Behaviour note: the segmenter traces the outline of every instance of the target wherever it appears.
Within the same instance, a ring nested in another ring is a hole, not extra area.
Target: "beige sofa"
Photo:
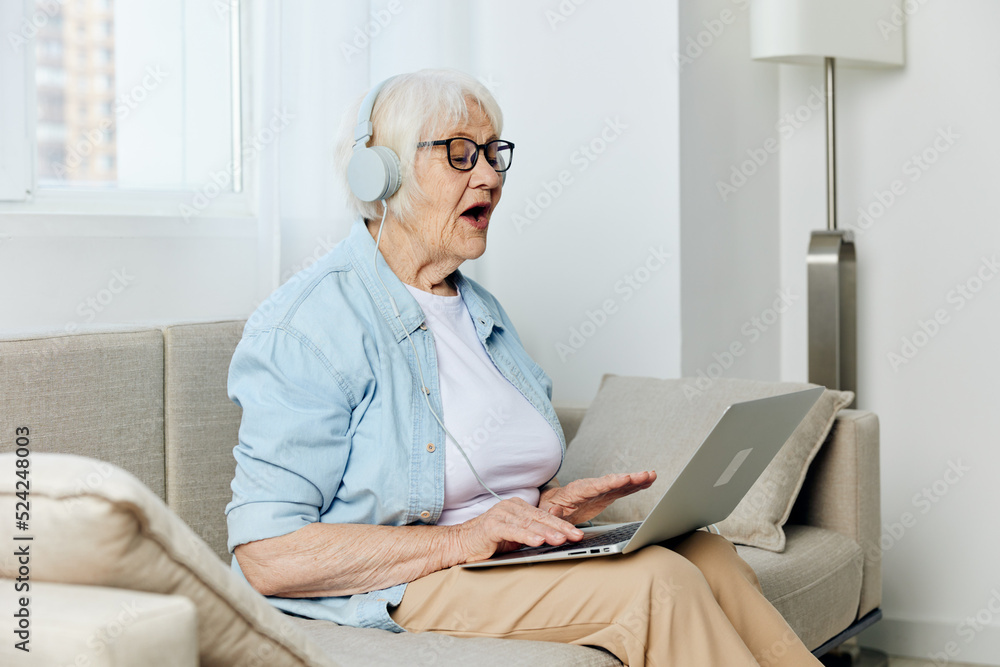
[[[229,571],[224,508],[229,499],[240,410],[226,398],[228,362],[243,330],[240,321],[61,335],[25,336],[0,340],[0,520],[0,576],[12,580],[25,572],[10,546],[15,538],[32,535],[30,564],[29,631],[31,654],[15,649],[10,637],[20,605],[11,581],[3,581],[0,663],[47,665],[324,665],[477,664],[616,665],[618,661],[598,649],[533,642],[403,634],[345,627],[282,615]],[[788,543],[781,554],[741,545],[739,552],[756,571],[766,594],[809,647],[820,655],[881,617],[878,420],[871,411],[843,410],[813,463],[785,531]],[[15,472],[18,458],[27,458],[31,479],[29,529],[19,533],[12,518],[18,501]],[[570,443],[586,411],[578,407],[557,410]],[[29,428],[28,452],[16,450],[18,428]]]

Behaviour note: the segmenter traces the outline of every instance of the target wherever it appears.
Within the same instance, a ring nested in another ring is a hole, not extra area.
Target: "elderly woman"
[[[360,217],[347,240],[275,292],[250,320],[231,363],[230,394],[243,410],[228,520],[233,567],[278,608],[301,616],[394,631],[436,631],[458,636],[533,639],[603,647],[628,665],[819,665],[764,597],[753,573],[724,538],[699,531],[669,548],[655,544],[630,555],[470,570],[456,566],[524,546],[557,545],[582,539],[578,525],[592,519],[616,499],[650,486],[656,473],[645,471],[556,484],[566,442],[551,403],[551,381],[526,353],[508,316],[493,295],[458,271],[462,262],[481,256],[515,146],[501,138],[503,115],[488,90],[470,76],[450,71],[423,71],[393,78],[367,97],[355,134],[344,139],[339,155],[350,180],[351,204]],[[473,444],[470,433],[489,431]]]

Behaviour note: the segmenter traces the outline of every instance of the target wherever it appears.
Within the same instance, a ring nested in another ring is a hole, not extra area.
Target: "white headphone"
[[[369,202],[388,199],[399,189],[401,177],[400,161],[396,153],[386,146],[366,146],[373,134],[373,126],[371,116],[376,98],[383,87],[395,77],[390,77],[372,88],[360,106],[355,133],[354,151],[348,166],[348,180],[351,191],[362,201]]]

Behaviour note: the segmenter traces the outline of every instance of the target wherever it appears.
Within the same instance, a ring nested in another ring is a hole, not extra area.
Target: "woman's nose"
[[[477,186],[482,184],[492,189],[502,184],[502,180],[501,176],[489,163],[483,154],[480,156],[472,170],[472,180],[470,185]]]

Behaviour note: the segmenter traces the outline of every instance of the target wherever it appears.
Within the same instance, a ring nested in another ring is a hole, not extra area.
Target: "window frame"
[[[0,99],[6,100],[0,107],[0,224],[16,234],[31,234],[34,225],[38,234],[52,233],[53,228],[72,229],[74,234],[104,236],[107,228],[123,231],[121,224],[129,220],[134,226],[157,221],[145,231],[137,226],[128,236],[161,235],[165,226],[184,225],[179,234],[184,236],[201,231],[214,235],[235,220],[249,221],[255,218],[259,207],[259,173],[268,170],[259,162],[275,158],[278,149],[259,151],[255,159],[232,160],[230,174],[240,174],[242,186],[238,192],[216,192],[209,182],[185,189],[118,189],[114,187],[39,187],[37,181],[35,50],[35,38],[29,38],[17,49],[9,37],[0,49]],[[232,51],[239,49],[239,59],[234,63],[239,85],[239,114],[231,125],[233,133],[240,131],[243,136],[230,155],[244,152],[248,137],[256,136],[257,126],[268,121],[251,112],[261,106],[263,90],[254,90],[254,82],[260,78],[254,68],[253,39],[261,28],[254,29],[254,17],[270,13],[260,0],[214,0],[219,19],[230,21],[230,35],[238,24],[239,45],[230,44]],[[21,35],[22,26],[30,25],[33,15],[45,13],[36,7],[34,0],[0,3],[0,35]],[[209,195],[207,207],[195,205],[198,195]],[[99,220],[110,219],[110,226],[100,224]],[[267,95],[277,101],[278,93],[272,92]],[[231,93],[237,84],[233,76]]]
[[[0,104],[0,200],[23,201],[30,196],[33,186],[30,176],[34,169],[33,142],[30,135],[34,128],[30,122],[27,104]],[[0,3],[0,35],[6,36],[6,44],[0,47],[0,100],[17,100],[22,98],[27,81],[29,48],[23,44],[18,49],[13,38],[19,35],[20,21],[25,15],[27,0],[22,0],[20,7],[16,2]],[[32,51],[30,59],[33,72],[34,55]]]

